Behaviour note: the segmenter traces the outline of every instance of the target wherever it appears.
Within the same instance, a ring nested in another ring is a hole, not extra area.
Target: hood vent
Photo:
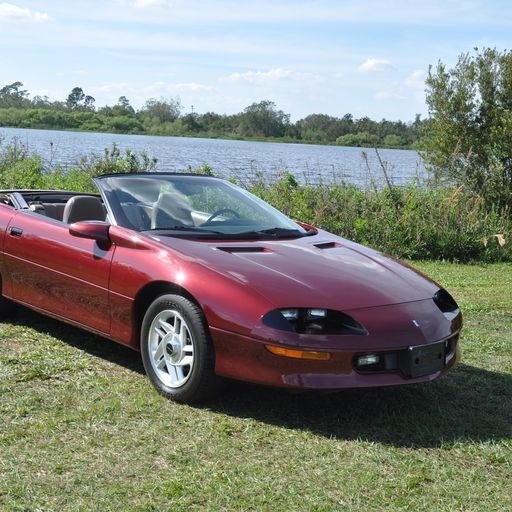
[[[270,250],[264,247],[254,246],[223,246],[221,247],[217,247],[218,250],[229,253],[258,253],[271,252]]]
[[[331,249],[343,246],[339,243],[335,242],[321,242],[323,243],[314,244],[315,247],[322,250],[327,249]]]

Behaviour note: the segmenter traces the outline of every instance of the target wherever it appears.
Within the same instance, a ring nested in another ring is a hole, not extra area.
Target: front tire
[[[178,402],[197,402],[210,397],[217,392],[220,382],[214,373],[215,360],[213,346],[204,315],[198,306],[183,296],[170,294],[160,296],[149,306],[142,323],[140,349],[145,370],[150,380],[159,393]]]

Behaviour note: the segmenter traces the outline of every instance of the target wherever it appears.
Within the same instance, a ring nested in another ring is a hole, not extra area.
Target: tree
[[[179,98],[167,100],[163,98],[157,99],[152,98],[152,99],[147,100],[140,112],[143,118],[152,118],[156,119],[161,123],[172,122],[176,120],[180,117],[182,110],[181,102]]]
[[[68,96],[66,102],[67,107],[70,109],[76,109],[84,99],[85,95],[83,91],[80,87],[74,87]]]
[[[475,55],[461,54],[455,67],[450,70],[440,61],[434,69],[430,68],[426,83],[427,101],[430,116],[428,131],[422,140],[426,158],[437,179],[445,179],[468,188],[484,197],[488,203],[502,207],[512,205],[512,52],[508,51],[501,53],[494,49],[486,48],[480,52],[475,48]]]
[[[66,103],[67,108],[71,110],[94,110],[94,105],[95,100],[92,96],[86,95],[80,87],[74,87],[70,93],[67,98]]]
[[[345,134],[349,131],[346,120],[340,120],[339,118],[323,114],[311,114],[300,120],[296,123],[299,129],[301,138],[305,140],[316,142],[330,142],[334,141],[339,137]]]
[[[182,117],[181,121],[184,128],[186,132],[198,132],[202,130],[202,126],[199,120],[199,116],[195,113],[191,112]]]
[[[31,107],[41,109],[50,109],[52,106],[52,104],[48,97],[49,96],[43,96],[37,95],[35,96],[34,96],[31,102]]]
[[[254,103],[244,109],[243,113],[239,115],[241,118],[239,128],[242,135],[252,136],[275,137],[279,137],[284,135],[289,124],[290,120],[290,115],[285,113],[281,110],[277,110],[274,102],[265,100],[258,103]]]
[[[379,140],[377,135],[371,134],[366,131],[362,131],[364,132],[350,133],[346,134],[337,138],[336,142],[340,145],[345,146],[370,147],[374,147],[378,144]]]
[[[124,95],[119,97],[117,104],[112,108],[114,115],[125,115],[131,116],[135,115],[135,110],[130,104],[128,99]]]
[[[23,83],[17,81],[13,83],[8,85],[7,85],[0,89],[0,108],[23,108],[29,104],[28,95],[28,91],[21,89],[23,87]]]
[[[117,105],[125,109],[129,109],[133,107],[130,106],[129,100],[126,98],[127,97],[123,95],[118,98],[118,102]]]

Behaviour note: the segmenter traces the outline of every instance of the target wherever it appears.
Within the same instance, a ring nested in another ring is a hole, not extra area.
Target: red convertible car
[[[0,236],[1,312],[16,302],[78,326],[140,351],[146,372],[159,392],[177,401],[194,402],[215,394],[225,377],[281,387],[307,389],[332,389],[385,386],[432,381],[453,366],[458,358],[458,339],[462,323],[459,307],[449,293],[434,282],[399,261],[329,233],[292,220],[248,192],[224,180],[208,176],[160,173],[103,175],[94,180],[100,194],[84,194],[62,191],[0,190]]]

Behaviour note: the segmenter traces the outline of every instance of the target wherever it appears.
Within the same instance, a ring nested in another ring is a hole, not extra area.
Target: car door
[[[67,224],[27,210],[17,212],[11,220],[6,232],[4,248],[4,262],[7,272],[12,298],[53,316],[59,317],[105,334],[110,332],[109,294],[108,289],[110,270],[114,247],[101,247],[93,240],[78,238],[70,235]]]

